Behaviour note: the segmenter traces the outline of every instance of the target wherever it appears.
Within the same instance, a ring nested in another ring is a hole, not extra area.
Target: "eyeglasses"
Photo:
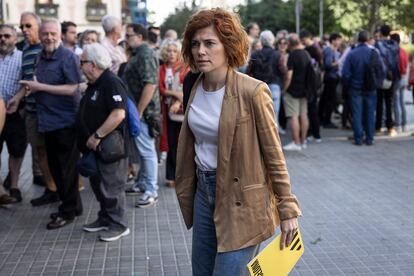
[[[80,66],[82,66],[87,63],[91,63],[93,61],[87,60],[80,60]]]
[[[29,29],[33,26],[30,24],[22,24],[21,26],[20,24],[20,29],[23,30],[25,26],[26,29]]]
[[[0,38],[1,40],[4,36],[5,39],[10,39],[12,35],[10,34],[0,34]]]
[[[285,42],[280,42],[279,45],[287,45],[289,43]]]
[[[128,39],[131,37],[138,35],[134,33],[135,34],[125,34],[125,38]]]

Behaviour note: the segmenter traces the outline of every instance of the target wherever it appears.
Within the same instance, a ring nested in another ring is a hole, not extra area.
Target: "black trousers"
[[[128,158],[124,158],[120,160],[112,163],[104,163],[97,159],[97,164],[99,175],[89,178],[92,189],[100,205],[100,211],[97,213],[100,220],[109,224],[115,227],[127,227],[127,221],[125,213],[125,206],[126,202],[125,193],[125,186],[128,175]]]
[[[182,122],[171,121],[167,114],[167,123],[168,143],[169,149],[167,157],[166,170],[166,179],[169,180],[175,181],[175,174],[176,166],[177,152],[178,138]]]
[[[76,133],[74,128],[64,128],[45,133],[45,138],[48,163],[52,176],[56,184],[61,203],[59,210],[60,215],[65,218],[71,219],[82,213],[82,204],[78,186],[78,171],[76,165],[79,158],[79,152],[77,148]]]
[[[390,89],[386,90],[380,89],[378,89],[377,94],[376,118],[376,122],[375,127],[377,131],[381,129],[382,125],[383,111],[384,103],[385,101],[385,105],[386,119],[385,123],[388,130],[394,127],[393,108],[393,94],[394,84]]]
[[[342,90],[343,106],[342,117],[341,115],[342,125],[343,127],[347,127],[349,121],[351,128],[352,126],[352,112],[351,103],[350,90],[348,86],[343,85]]]
[[[315,96],[308,100],[308,109],[309,127],[308,136],[312,135],[315,139],[319,139],[321,138],[320,133],[320,124],[318,114],[318,98],[319,97]]]
[[[336,88],[338,83],[338,79],[331,78],[329,77],[325,77],[324,82],[324,89],[320,99],[319,108],[319,118],[321,121],[323,125],[327,125],[331,123],[331,116],[333,111],[334,111],[336,104]]]
[[[281,97],[279,113],[279,121],[280,127],[286,130],[287,126],[287,120],[285,112],[283,97],[283,94]]]

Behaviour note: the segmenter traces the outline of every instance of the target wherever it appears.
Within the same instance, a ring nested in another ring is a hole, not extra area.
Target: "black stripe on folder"
[[[297,247],[297,251],[299,251],[301,249],[302,245],[299,245],[298,249]]]
[[[290,250],[293,251],[298,244],[299,244],[300,240],[300,238],[298,238],[291,248]]]
[[[298,235],[298,231],[296,231],[292,239],[292,241],[295,240]]]

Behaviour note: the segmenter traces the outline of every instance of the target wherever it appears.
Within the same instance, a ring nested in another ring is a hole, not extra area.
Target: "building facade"
[[[2,22],[18,26],[19,24],[21,12],[28,11],[34,12],[43,18],[52,17],[58,18],[61,21],[70,21],[75,22],[78,26],[78,31],[82,31],[86,29],[96,29],[102,33],[100,22],[103,15],[110,14],[119,17],[126,17],[125,13],[127,9],[125,0],[43,0],[0,0],[1,4],[1,10],[0,8]]]

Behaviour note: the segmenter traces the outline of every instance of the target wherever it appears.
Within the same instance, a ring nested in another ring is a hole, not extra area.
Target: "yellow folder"
[[[252,260],[247,264],[249,271],[251,276],[286,276],[293,268],[304,252],[304,246],[301,235],[298,229],[289,247],[285,247],[281,252],[280,247],[280,243],[281,235],[278,236],[269,244]]]

